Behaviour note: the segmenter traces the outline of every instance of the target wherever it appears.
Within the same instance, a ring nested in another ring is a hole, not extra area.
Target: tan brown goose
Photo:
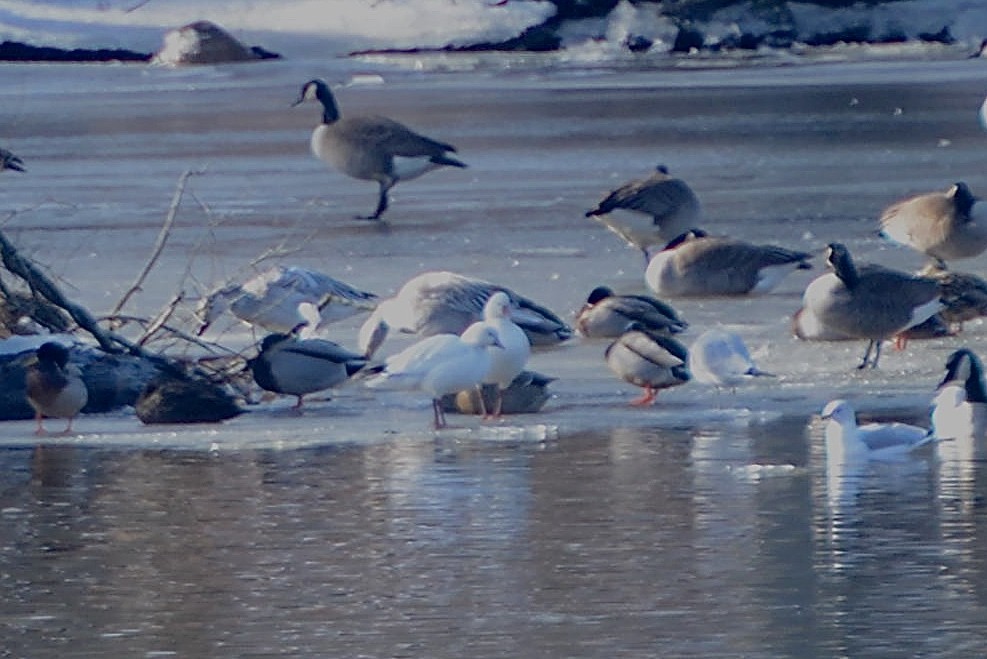
[[[376,181],[379,186],[378,204],[372,214],[360,218],[378,220],[388,207],[388,191],[399,182],[415,178],[442,166],[465,168],[465,164],[449,155],[457,150],[453,146],[421,135],[391,119],[376,115],[342,117],[329,87],[325,81],[316,79],[306,83],[294,105],[309,101],[319,101],[323,107],[322,123],[314,129],[311,138],[311,148],[314,155],[346,175],[356,179]]]
[[[651,176],[625,183],[612,191],[593,209],[586,212],[585,216],[596,219],[632,246],[641,250],[648,259],[650,247],[662,245],[697,224],[701,213],[701,205],[696,195],[683,180],[671,176],[666,166],[660,164]]]
[[[920,324],[938,312],[942,307],[938,285],[934,280],[911,275],[875,265],[856,266],[847,248],[842,243],[830,243],[827,249],[827,260],[833,271],[819,276],[808,285],[803,296],[803,305],[823,326],[848,336],[869,341],[859,368],[877,367],[883,341],[908,328]]]
[[[897,202],[885,209],[880,218],[880,235],[929,256],[944,270],[948,261],[978,256],[987,249],[987,208],[971,191],[967,184],[959,182],[945,190],[916,195]]]
[[[705,231],[694,229],[678,237],[652,258],[645,273],[645,280],[650,289],[659,296],[676,297],[724,296],[768,293],[774,289],[786,275],[798,269],[809,269],[811,254],[771,245],[758,245],[730,238],[709,236]]]

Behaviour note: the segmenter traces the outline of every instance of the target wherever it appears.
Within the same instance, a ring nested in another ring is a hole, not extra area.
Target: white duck
[[[476,387],[482,383],[490,370],[492,360],[488,347],[502,347],[496,330],[483,323],[474,323],[460,336],[453,334],[437,334],[424,339],[389,358],[376,375],[366,381],[367,386],[373,388],[393,388],[424,391],[431,395],[435,429],[446,427],[445,415],[441,405],[441,398],[445,395]]]
[[[509,296],[501,290],[491,295],[484,307],[484,324],[497,332],[501,348],[493,347],[488,348],[491,358],[491,367],[482,384],[496,386],[496,391],[494,409],[487,411],[494,417],[500,416],[503,404],[503,392],[524,369],[531,354],[531,343],[524,331],[511,319],[512,309]]]
[[[890,460],[902,458],[914,450],[935,440],[935,436],[924,428],[899,422],[885,423],[869,423],[862,426],[858,426],[854,409],[847,400],[837,399],[828,403],[822,411],[821,418],[827,421],[825,431],[827,459],[831,461],[850,462],[872,459],[879,460]]]
[[[688,368],[695,381],[720,387],[728,387],[735,388],[738,384],[755,377],[773,375],[759,369],[755,364],[742,338],[735,333],[716,329],[708,330],[699,336],[690,347],[688,353]]]
[[[305,324],[305,333],[309,334],[331,323],[339,321],[373,308],[379,297],[373,293],[360,290],[321,272],[294,266],[275,266],[241,283],[231,283],[215,290],[200,301],[195,314],[202,321],[197,334],[202,335],[227,308],[240,320],[273,333],[288,334]]]
[[[407,281],[394,296],[381,302],[360,328],[358,346],[368,357],[372,356],[383,342],[390,330],[427,336],[443,333],[460,334],[471,324],[482,320],[484,305],[493,292],[502,291],[507,294],[511,302],[512,320],[524,330],[532,346],[553,345],[572,337],[572,329],[551,311],[503,286],[448,271],[430,271],[418,275]]]

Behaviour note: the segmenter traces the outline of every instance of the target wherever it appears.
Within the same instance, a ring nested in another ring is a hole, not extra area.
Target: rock
[[[42,61],[65,62],[147,62],[152,56],[148,53],[144,53],[123,49],[111,49],[107,48],[93,49],[85,49],[81,48],[71,49],[43,46],[36,46],[14,41],[3,41],[0,45],[0,61]]]
[[[209,21],[202,20],[166,32],[162,48],[152,57],[151,64],[172,65],[216,64],[278,58],[279,55],[258,47],[248,48],[241,43],[224,29]]]
[[[201,378],[178,373],[158,375],[147,384],[136,401],[135,410],[138,417],[144,424],[216,423],[237,416],[243,412],[234,398],[221,386]]]

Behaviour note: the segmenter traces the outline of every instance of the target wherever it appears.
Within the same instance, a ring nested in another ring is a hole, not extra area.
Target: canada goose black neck
[[[323,105],[323,115],[322,122],[325,124],[333,124],[341,117],[334,96],[325,80],[315,79],[310,81],[303,86],[301,98],[298,101],[316,99]]]
[[[938,387],[942,387],[949,383],[962,381],[965,391],[966,401],[970,403],[987,403],[987,391],[983,378],[983,368],[979,359],[971,350],[964,348],[957,350],[951,354],[946,363],[947,372]]]
[[[663,250],[672,250],[693,239],[706,237],[709,235],[703,230],[695,228],[679,235],[666,244]]]
[[[969,218],[974,205],[977,200],[965,182],[957,182],[954,187],[953,194],[953,198],[956,209],[959,215],[964,218]]]
[[[828,247],[829,252],[828,257],[828,261],[835,273],[848,289],[853,289],[859,281],[859,274],[847,248],[843,245],[839,243],[831,243]]]
[[[56,366],[60,369],[64,369],[68,365],[69,352],[65,347],[58,343],[52,342],[46,342],[38,348],[36,354],[38,361],[42,364],[52,364]]]

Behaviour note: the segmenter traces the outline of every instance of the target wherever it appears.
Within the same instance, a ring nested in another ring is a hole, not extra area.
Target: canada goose
[[[68,434],[72,432],[73,421],[88,401],[88,391],[77,366],[69,364],[69,352],[66,347],[56,342],[49,341],[38,347],[33,361],[27,368],[25,377],[27,401],[35,411],[36,427],[35,435],[46,435],[43,423],[44,417],[63,418],[67,419],[67,424],[62,434]]]
[[[871,423],[858,426],[854,409],[847,400],[838,399],[829,402],[822,411],[821,418],[826,421],[825,436],[827,460],[851,463],[855,461],[871,459],[884,460],[901,458],[914,450],[936,440],[935,436],[926,429],[921,427],[898,422],[886,423]]]
[[[504,291],[496,291],[488,298],[483,311],[483,324],[496,330],[501,346],[488,348],[491,358],[491,365],[482,385],[491,385],[495,390],[493,408],[487,411],[496,418],[502,413],[503,401],[502,393],[523,370],[531,353],[531,344],[524,331],[511,319],[512,309],[509,296]]]
[[[933,261],[917,274],[936,280],[939,285],[943,308],[940,314],[945,322],[949,323],[957,331],[962,331],[964,322],[987,316],[987,281],[973,274],[956,272],[944,269]]]
[[[876,367],[880,358],[881,342],[908,328],[923,322],[942,308],[938,285],[934,280],[914,276],[875,265],[856,267],[846,247],[840,243],[830,243],[827,249],[827,261],[834,270],[818,277],[809,284],[803,295],[803,305],[822,325],[842,334],[870,341],[858,368]],[[873,349],[873,361],[869,360]]]
[[[454,334],[439,334],[427,337],[389,358],[376,374],[366,381],[367,386],[373,388],[394,388],[425,391],[431,396],[435,428],[440,429],[446,426],[445,414],[440,400],[444,395],[478,387],[488,375],[492,360],[488,347],[502,347],[496,330],[479,321],[470,326],[461,336]]]
[[[594,209],[587,211],[585,215],[600,222],[632,246],[642,250],[647,260],[649,247],[664,244],[696,225],[701,213],[700,202],[689,186],[681,179],[672,177],[665,165],[659,165],[654,173],[643,179],[627,182],[610,192]],[[619,211],[631,211],[626,214]]]
[[[704,331],[689,347],[687,362],[690,374],[695,381],[719,387],[730,387],[734,389],[739,384],[754,377],[765,376],[774,377],[769,373],[760,370],[755,364],[746,345],[740,336],[735,333],[716,329]]]
[[[297,401],[293,409],[302,409],[304,395],[334,387],[342,383],[366,365],[366,360],[360,355],[355,354],[333,342],[320,339],[300,339],[288,334],[270,334],[262,340],[260,350],[256,357],[248,361],[255,382],[263,389],[271,392],[296,396]]]
[[[629,323],[635,322],[652,331],[669,334],[674,334],[684,331],[688,326],[671,306],[651,296],[639,295],[617,295],[607,286],[598,286],[591,291],[586,302],[577,313],[575,323],[578,332],[588,338],[616,338],[624,332]]]
[[[791,321],[792,332],[795,337],[807,341],[851,341],[857,338],[825,326],[815,317],[813,313],[804,307],[800,307],[793,315]],[[923,322],[906,329],[896,334],[894,340],[897,348],[904,348],[908,341],[912,340],[933,339],[954,336],[954,332],[948,327],[940,312],[931,316]]]
[[[524,370],[505,389],[501,390],[502,414],[527,414],[539,412],[551,396],[548,385],[557,379],[532,371]],[[473,415],[484,414],[494,406],[495,402],[486,390],[482,393],[474,387],[456,393],[443,396],[442,403],[444,411]]]
[[[687,367],[688,351],[680,342],[673,338],[650,331],[635,323],[631,323],[623,334],[608,346],[605,352],[605,359],[608,366],[614,373],[626,381],[644,389],[643,395],[629,403],[636,406],[646,405],[652,403],[660,390],[681,385],[689,381],[690,375]]]
[[[400,123],[381,116],[342,117],[329,87],[324,80],[315,79],[304,84],[294,106],[307,101],[319,101],[323,107],[322,123],[314,129],[311,138],[311,149],[315,156],[346,175],[356,179],[377,181],[379,185],[378,205],[372,215],[359,218],[378,220],[388,207],[388,191],[400,181],[413,179],[441,166],[466,167],[464,163],[450,156],[456,149],[451,145],[428,138],[416,133]]]
[[[729,238],[709,236],[705,231],[693,229],[677,237],[651,259],[645,274],[646,283],[657,295],[670,297],[762,294],[772,291],[785,276],[797,269],[809,269],[811,254],[770,245],[757,245]]]
[[[377,294],[357,289],[322,272],[297,267],[274,266],[241,283],[231,283],[213,291],[200,301],[195,313],[201,323],[197,333],[201,336],[227,308],[243,322],[276,333],[290,333],[301,325],[305,325],[305,333],[310,333],[329,324],[372,309],[378,300]]]
[[[369,359],[383,342],[390,330],[427,336],[442,333],[459,334],[471,324],[482,320],[484,304],[493,292],[502,291],[509,296],[512,306],[511,320],[525,331],[532,346],[553,345],[571,338],[573,330],[550,310],[505,287],[482,280],[446,271],[430,271],[418,275],[407,281],[393,298],[383,300],[359,329],[358,347]]]
[[[985,386],[983,366],[977,355],[967,348],[962,348],[955,351],[948,357],[945,365],[946,373],[937,386],[937,394],[933,402],[932,421],[935,434],[941,439],[983,438],[987,430],[987,386]]]
[[[946,190],[916,195],[896,202],[884,210],[880,218],[880,235],[929,256],[945,270],[947,261],[974,257],[987,250],[987,209],[963,182],[958,182]]]
[[[23,166],[23,161],[16,155],[6,149],[0,148],[0,171],[9,170],[24,172],[26,171]]]

